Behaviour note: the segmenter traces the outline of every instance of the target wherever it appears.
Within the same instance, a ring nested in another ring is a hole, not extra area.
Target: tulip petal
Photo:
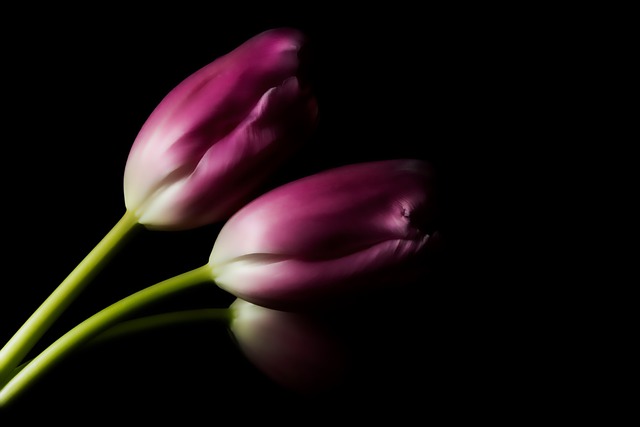
[[[229,219],[218,236],[211,255],[211,261],[222,263],[239,256],[252,253],[295,254],[306,257],[331,257],[353,252],[380,242],[397,239],[418,238],[425,233],[433,213],[432,168],[425,162],[409,159],[400,159],[345,166],[327,171],[286,184],[253,201]]]
[[[214,279],[219,287],[238,297],[258,305],[283,310],[299,309],[330,304],[335,300],[346,300],[351,296],[356,296],[364,291],[371,292],[382,285],[391,282],[401,282],[418,274],[418,270],[402,270],[398,267],[412,267],[406,262],[426,247],[430,236],[426,236],[419,240],[395,240],[379,243],[369,248],[339,258],[323,260],[302,259],[290,256],[255,254],[245,256],[225,264],[212,266]],[[425,266],[418,263],[418,268]]]
[[[182,218],[189,218],[188,227],[194,227],[206,224],[237,210],[253,196],[253,192],[262,184],[264,179],[276,170],[297,148],[300,140],[307,137],[313,128],[317,115],[317,107],[314,98],[304,96],[296,78],[289,78],[281,86],[268,90],[242,123],[238,124],[232,132],[208,148],[206,152],[197,156],[198,162],[190,168],[189,162],[184,162],[181,172],[177,172],[167,180],[167,185],[155,193],[155,197],[149,199],[139,220],[142,224],[153,224],[153,229],[172,228]],[[183,138],[181,147],[202,146],[197,140],[202,135],[192,135],[191,139],[196,141],[186,143]],[[224,198],[211,197],[217,194],[225,194]],[[177,173],[183,175],[176,178]]]
[[[124,174],[124,193],[126,208],[134,212],[140,223],[150,228],[165,229],[188,229],[227,218],[234,212],[241,200],[284,160],[291,153],[290,146],[301,143],[306,135],[300,133],[302,126],[314,127],[316,112],[312,95],[298,86],[296,77],[302,67],[300,53],[307,40],[304,34],[293,28],[277,28],[261,33],[187,77],[162,100],[144,123],[131,148]],[[248,147],[259,146],[258,140],[265,144],[280,144],[284,146],[268,148],[273,155],[252,156],[248,158],[226,157],[251,152]],[[251,178],[233,168],[238,166],[246,171],[245,161],[257,172]],[[212,148],[217,145],[239,144],[236,150]],[[199,173],[198,169],[217,169],[220,173]],[[202,197],[215,202],[215,207],[204,213],[213,203],[203,203]],[[249,126],[258,114],[260,126]],[[280,102],[266,102],[265,98],[280,98]],[[295,115],[285,115],[283,110],[296,111]],[[248,131],[261,132],[263,136],[250,135]],[[207,178],[225,182],[203,182]],[[267,123],[260,117],[270,117],[271,122]],[[271,138],[264,137],[269,131],[273,133]],[[273,92],[281,93],[277,96],[268,95]],[[194,174],[203,179],[193,179]]]
[[[414,277],[430,266],[422,261],[436,231],[431,229],[436,210],[431,167],[427,162],[411,159],[397,159],[349,165],[328,170],[283,185],[251,201],[230,218],[219,233],[209,259],[214,279],[219,287],[238,297],[269,308],[289,309],[322,304],[336,297],[355,295],[364,290]]]

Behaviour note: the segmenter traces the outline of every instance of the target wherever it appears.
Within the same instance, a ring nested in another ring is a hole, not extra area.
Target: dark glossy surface
[[[424,425],[435,419],[474,419],[500,412],[505,401],[520,404],[508,388],[531,373],[504,374],[514,363],[512,346],[504,353],[505,342],[514,336],[495,332],[505,327],[495,310],[496,288],[479,288],[478,253],[470,257],[467,232],[483,217],[470,197],[485,179],[476,161],[496,132],[489,86],[494,83],[492,33],[469,17],[447,12],[419,18],[414,10],[357,19],[334,13],[322,20],[313,9],[273,11],[246,19],[242,15],[180,10],[157,19],[122,11],[97,22],[93,18],[22,23],[21,45],[9,46],[3,54],[5,76],[3,129],[4,170],[5,275],[0,300],[0,342],[4,342],[123,215],[122,176],[129,148],[144,120],[169,89],[196,69],[261,31],[274,26],[291,25],[307,31],[315,47],[315,65],[308,76],[316,85],[321,117],[315,138],[266,186],[271,186],[330,167],[353,162],[398,157],[423,158],[436,164],[442,181],[443,225],[451,239],[431,279],[413,286],[411,293],[388,292],[367,315],[339,329],[343,339],[353,345],[354,370],[339,388],[323,396],[306,397],[278,388],[243,358],[223,326],[214,324],[181,326],[108,343],[76,353],[44,377],[12,407],[9,416],[31,421],[46,418],[68,425],[91,425],[95,421],[182,421],[216,425],[243,420],[300,421],[346,417],[352,420],[411,420]],[[101,308],[141,288],[206,263],[220,223],[196,230],[172,233],[143,231],[106,267],[43,338],[42,346]],[[217,288],[206,288],[177,297],[153,309],[162,310],[226,306],[234,299]],[[397,27],[388,26],[410,14],[414,16]]]

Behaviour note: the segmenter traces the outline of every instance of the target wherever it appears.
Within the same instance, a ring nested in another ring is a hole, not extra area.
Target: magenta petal
[[[416,255],[426,247],[429,236],[425,236],[421,241],[387,241],[343,257],[325,260],[311,260],[280,256],[271,256],[256,254],[236,259],[232,262],[214,268],[215,281],[219,287],[242,299],[270,308],[288,310],[313,306],[325,306],[331,302],[376,289],[387,283],[397,283],[405,279],[403,270],[394,273],[394,268],[401,267],[406,260]]]
[[[301,67],[300,50],[306,42],[304,35],[295,29],[279,28],[261,33],[187,77],[163,99],[145,122],[132,146],[124,173],[124,191],[126,208],[135,213],[141,223],[149,228],[166,229],[187,229],[228,218],[253,189],[291,155],[315,126],[316,108],[314,99],[308,88],[300,88],[296,77]],[[246,170],[253,168],[254,174],[247,177]],[[238,188],[239,178],[243,184]]]
[[[350,165],[323,172],[283,185],[254,200],[231,218],[220,232],[213,250],[212,257],[218,263],[251,253],[266,253],[315,257],[330,257],[332,253],[339,255],[386,240],[403,239],[423,233],[418,227],[423,227],[433,214],[433,187],[431,167],[423,161],[399,159]]]
[[[399,280],[422,267],[417,261],[427,250],[433,233],[436,206],[434,195],[432,170],[426,162],[409,159],[400,159],[350,165],[322,172],[284,185],[258,197],[235,213],[222,228],[211,252],[210,261],[215,279],[220,287],[241,298],[273,308],[287,308],[321,301]]]
[[[315,100],[304,96],[296,78],[289,78],[281,86],[268,90],[246,118],[228,134],[195,158],[198,162],[190,168],[185,167],[183,178],[169,180],[162,192],[157,194],[147,207],[140,221],[153,224],[153,228],[172,228],[172,224],[180,222],[182,226],[192,228],[214,222],[236,211],[254,195],[254,191],[297,149],[300,141],[307,137],[313,128],[317,112]],[[199,135],[190,135],[191,141],[182,140],[182,145],[175,149],[196,146]]]

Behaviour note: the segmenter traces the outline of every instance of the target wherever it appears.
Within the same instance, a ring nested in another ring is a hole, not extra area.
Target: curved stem
[[[126,239],[136,228],[138,224],[137,219],[131,212],[127,211],[110,231],[74,269],[65,279],[33,313],[0,351],[0,385],[4,383],[11,372],[24,358],[42,336],[89,282],[110,259],[113,254],[123,245]]]
[[[205,265],[165,280],[135,293],[116,302],[90,317],[63,335],[22,368],[16,374],[0,391],[0,407],[5,406],[28,387],[34,379],[43,373],[71,351],[125,318],[140,309],[163,298],[204,283],[214,283],[209,265]]]

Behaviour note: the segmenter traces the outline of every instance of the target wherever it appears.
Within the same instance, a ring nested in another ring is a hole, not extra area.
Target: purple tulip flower
[[[258,34],[227,54],[200,69],[177,85],[159,104],[144,123],[131,148],[124,174],[124,192],[126,209],[134,213],[140,223],[151,229],[180,230],[189,229],[226,219],[251,198],[267,176],[273,172],[292,154],[315,127],[317,112],[316,99],[298,77],[302,62],[300,53],[307,41],[300,31],[290,28],[277,28]]]
[[[209,261],[214,280],[219,287],[244,300],[270,308],[290,310],[316,305],[323,306],[329,302],[357,295],[393,284],[414,280],[422,274],[433,242],[436,210],[434,174],[429,163],[412,159],[396,159],[349,165],[325,171],[285,184],[258,197],[242,208],[224,224],[213,247]]]

